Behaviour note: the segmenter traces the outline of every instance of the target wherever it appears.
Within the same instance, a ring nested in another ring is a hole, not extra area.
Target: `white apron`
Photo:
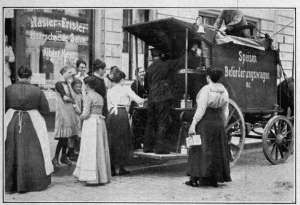
[[[48,135],[48,133],[45,120],[37,110],[29,110],[27,111],[30,117],[33,124],[33,126],[37,134],[40,143],[43,156],[44,160],[44,163],[46,174],[49,175],[53,172],[53,166],[51,161],[50,150],[50,145]],[[11,109],[10,109],[5,113],[4,126],[4,140],[6,140],[7,134],[7,128],[14,114],[17,110]]]

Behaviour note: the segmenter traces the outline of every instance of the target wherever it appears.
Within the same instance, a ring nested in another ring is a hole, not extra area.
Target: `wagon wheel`
[[[229,154],[230,164],[232,166],[234,165],[239,158],[243,149],[244,144],[245,140],[246,131],[245,122],[243,115],[243,114],[238,106],[234,101],[230,99],[229,102],[229,115],[227,121],[225,130],[228,138],[228,142],[230,150]]]
[[[264,132],[262,137],[263,141],[263,151],[265,156],[269,162],[273,164],[277,164],[285,162],[287,159],[291,154],[293,150],[293,146],[294,134],[293,126],[292,124],[287,117],[281,115],[277,115],[270,119],[265,127]]]

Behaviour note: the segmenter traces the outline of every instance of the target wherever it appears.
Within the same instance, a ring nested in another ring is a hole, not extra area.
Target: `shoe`
[[[120,168],[119,170],[119,174],[117,175],[125,175],[130,174],[130,172],[124,168]]]
[[[199,185],[197,182],[197,181],[190,180],[185,182],[186,185],[194,187],[198,187]]]
[[[116,176],[116,172],[115,169],[111,169],[111,176]]]
[[[216,187],[218,187],[218,185],[217,181],[210,181],[209,184],[209,186]]]
[[[207,186],[218,187],[218,185],[217,181],[213,180],[200,180],[199,182],[199,186]]]
[[[61,161],[60,159],[61,163],[68,165],[69,166],[73,165],[72,164],[72,162],[67,158],[69,157],[64,156],[66,157],[61,157]]]
[[[53,160],[52,158],[52,163],[55,169],[56,168],[60,167],[60,165],[57,159],[55,157]]]

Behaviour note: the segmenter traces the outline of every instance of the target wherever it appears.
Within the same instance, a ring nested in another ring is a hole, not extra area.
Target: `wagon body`
[[[270,50],[266,51],[263,46],[254,40],[241,38],[233,36],[226,36],[222,35],[209,26],[204,26],[205,33],[200,35],[196,32],[197,28],[192,24],[172,18],[168,18],[155,21],[131,25],[124,28],[127,31],[146,42],[147,44],[160,49],[166,53],[174,60],[185,54],[185,41],[186,29],[189,30],[188,36],[189,40],[198,40],[203,42],[206,46],[206,53],[204,57],[205,67],[214,67],[223,70],[224,74],[223,84],[228,88],[231,98],[236,101],[243,112],[250,113],[273,112],[277,103],[277,93],[276,80],[277,76],[276,59],[276,51]],[[188,77],[188,81],[202,81],[194,86],[189,86],[189,92],[193,93],[192,97],[195,103],[196,93],[200,90],[202,86],[206,84],[206,80],[200,72],[196,75]],[[181,100],[184,92],[184,75],[181,80],[179,76],[175,90],[183,92],[175,94],[177,101]]]
[[[124,30],[142,40],[148,45],[152,46],[161,50],[171,59],[177,59],[185,55],[185,65],[175,76],[173,85],[175,92],[175,101],[181,101],[184,93],[185,99],[185,103],[187,103],[187,95],[191,96],[194,103],[198,92],[206,83],[205,70],[210,67],[221,69],[224,75],[221,81],[225,86],[229,92],[230,99],[229,104],[229,115],[227,120],[225,129],[230,149],[232,166],[240,156],[245,141],[245,137],[260,138],[263,140],[263,151],[267,159],[273,164],[284,162],[292,152],[293,148],[294,129],[292,121],[285,116],[277,115],[280,110],[277,104],[277,65],[279,62],[278,51],[271,49],[269,38],[262,38],[257,40],[226,35],[210,26],[198,25],[186,22],[173,18],[169,18],[149,22],[136,24],[124,27]],[[173,128],[179,127],[180,129],[172,129],[172,131],[176,130],[177,137],[177,152],[183,141],[182,135],[187,135],[189,124],[195,110],[195,106],[190,109],[182,108],[175,103],[174,111],[177,112],[177,120],[180,116],[180,126],[174,124]],[[189,68],[187,59],[188,49],[188,42],[197,40],[201,42],[203,67],[202,64],[193,69]],[[204,33],[198,33],[200,27],[204,29]],[[263,132],[257,131],[257,127],[262,128]]]

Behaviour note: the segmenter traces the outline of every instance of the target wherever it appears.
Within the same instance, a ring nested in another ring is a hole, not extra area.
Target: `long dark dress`
[[[49,113],[49,108],[48,103],[43,93],[39,88],[29,84],[30,83],[17,83],[6,88],[6,102],[5,106],[6,110],[11,108],[16,110],[13,115],[10,122],[7,127],[7,136],[5,142],[5,191],[10,193],[17,192],[22,192],[37,191],[45,189],[51,182],[51,178],[49,174],[47,177],[41,145],[29,114],[27,111],[37,109],[41,114],[45,114]]]
[[[108,90],[107,97],[108,108],[110,109],[107,119],[107,127],[110,144],[111,165],[116,166],[122,167],[126,165],[130,152],[132,149],[132,135],[129,122],[128,113],[129,106],[131,101],[136,101],[134,102],[140,103],[144,100],[138,96],[130,88],[120,85],[122,84],[118,84]]]
[[[193,146],[189,149],[188,168],[187,174],[194,177],[207,178],[211,178],[219,182],[224,182],[231,181],[230,172],[229,162],[227,152],[228,154],[228,148],[227,137],[225,133],[223,120],[221,116],[222,112],[220,108],[215,109],[213,108],[207,108],[205,113],[201,121],[197,124],[196,129],[196,133],[200,134],[202,142],[202,146]]]
[[[225,133],[224,122],[228,114],[228,92],[222,84],[218,83],[210,83],[202,88],[197,95],[197,109],[193,118],[190,129],[195,129],[196,134],[200,134],[202,143],[200,146],[194,146],[190,147],[189,152],[188,165],[187,174],[191,176],[191,179],[196,178],[205,183],[207,182],[215,185],[218,182],[224,182],[231,181],[230,172],[230,168],[228,156],[228,141]]]
[[[126,107],[121,107],[116,109],[118,109],[118,115],[113,114],[109,114],[107,118],[107,126],[110,145],[111,164],[117,166],[125,166],[127,163],[130,152],[132,149],[132,139],[129,121],[128,118],[128,114],[125,108]]]

